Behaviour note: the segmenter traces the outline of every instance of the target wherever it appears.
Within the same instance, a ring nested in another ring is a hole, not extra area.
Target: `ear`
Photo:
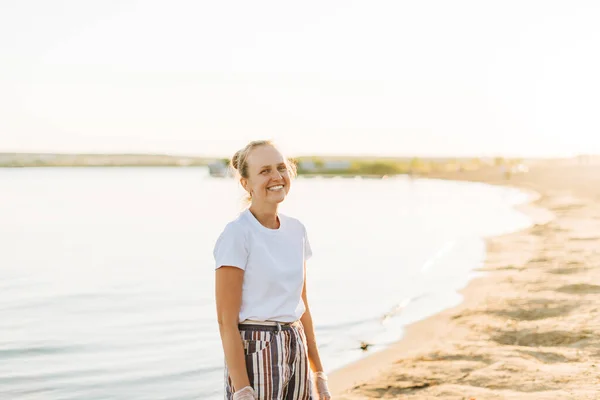
[[[244,190],[248,191],[247,187],[248,183],[248,180],[245,178],[241,178],[240,181],[240,183],[244,189]]]

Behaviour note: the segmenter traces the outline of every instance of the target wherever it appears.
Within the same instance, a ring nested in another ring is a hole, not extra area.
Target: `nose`
[[[281,179],[283,176],[281,172],[277,169],[275,169],[274,179]]]

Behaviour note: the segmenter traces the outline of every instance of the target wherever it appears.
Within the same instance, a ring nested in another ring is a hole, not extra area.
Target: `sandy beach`
[[[576,162],[554,161],[530,166],[529,172],[506,179],[497,168],[489,168],[476,171],[441,173],[427,176],[433,178],[474,181],[511,186],[537,192],[537,201],[519,207],[536,221],[530,229],[487,240],[487,261],[481,269],[486,275],[475,279],[461,292],[465,300],[456,307],[409,326],[404,338],[394,345],[330,374],[330,386],[336,400],[382,399],[537,399],[600,399],[600,165],[582,165]]]

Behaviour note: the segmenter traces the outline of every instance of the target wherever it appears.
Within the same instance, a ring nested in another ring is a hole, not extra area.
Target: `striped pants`
[[[239,325],[240,332],[243,342],[247,369],[250,383],[258,396],[258,400],[313,400],[312,390],[313,386],[308,357],[306,337],[301,322],[298,321],[290,325],[273,326],[253,325]],[[233,386],[226,367],[225,368],[225,400],[233,399]]]

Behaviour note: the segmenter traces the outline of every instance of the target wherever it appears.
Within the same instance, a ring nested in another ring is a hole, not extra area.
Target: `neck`
[[[260,206],[255,204],[251,204],[249,208],[250,211],[261,224],[266,227],[272,229],[278,229],[280,225],[280,221],[278,219],[278,204],[273,205],[269,204]]]

